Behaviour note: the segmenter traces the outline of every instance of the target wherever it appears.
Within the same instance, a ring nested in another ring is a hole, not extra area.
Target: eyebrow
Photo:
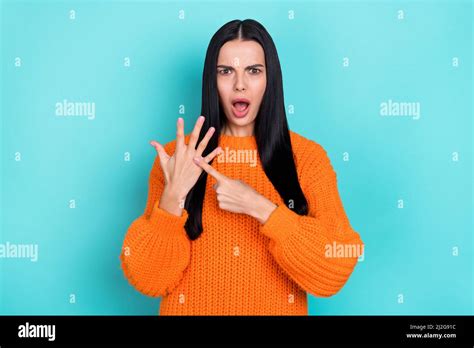
[[[264,68],[264,65],[260,64],[255,64],[253,65],[247,66],[245,69],[260,67]],[[217,68],[221,68],[234,69],[234,67],[225,65],[218,65]]]

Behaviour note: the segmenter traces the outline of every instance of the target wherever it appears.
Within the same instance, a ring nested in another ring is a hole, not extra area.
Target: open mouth
[[[239,118],[244,117],[246,116],[249,110],[249,106],[250,104],[249,100],[243,98],[239,98],[232,101],[232,111],[235,117]]]
[[[242,112],[243,112],[248,108],[249,104],[250,103],[244,102],[237,102],[232,104],[237,111]]]

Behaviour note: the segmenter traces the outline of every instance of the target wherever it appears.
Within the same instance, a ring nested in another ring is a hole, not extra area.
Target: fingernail
[[[196,162],[199,162],[200,160],[200,158],[199,157],[195,157],[192,159]]]
[[[203,116],[198,117],[201,119],[199,120],[204,120],[205,117]]]

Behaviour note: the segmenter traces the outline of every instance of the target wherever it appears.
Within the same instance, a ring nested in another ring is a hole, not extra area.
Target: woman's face
[[[221,105],[226,115],[228,125],[235,130],[239,129],[249,134],[253,134],[254,125],[266,87],[266,72],[264,51],[260,44],[255,41],[243,41],[236,39],[225,43],[220,50],[217,63],[217,85]]]

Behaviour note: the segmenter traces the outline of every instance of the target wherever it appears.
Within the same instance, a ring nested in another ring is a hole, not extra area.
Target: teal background
[[[176,117],[184,116],[187,133],[200,113],[201,76],[207,45],[217,29],[231,19],[253,18],[261,22],[273,37],[282,63],[286,107],[295,109],[287,115],[291,129],[321,144],[328,152],[338,176],[339,192],[352,225],[366,243],[365,260],[359,263],[345,287],[334,298],[309,298],[310,314],[473,314],[472,96],[473,5],[471,1],[365,1],[193,2],[1,1],[1,166],[1,243],[39,244],[39,260],[0,258],[0,314],[157,314],[160,300],[141,295],[127,283],[120,268],[119,256],[123,238],[130,223],[144,211],[147,193],[147,179],[156,153],[148,143],[152,138],[165,143],[174,138]],[[55,115],[55,103],[63,100],[96,102],[95,120],[77,117],[62,118]],[[421,118],[383,117],[379,114],[380,103],[389,100],[421,103]],[[403,21],[396,18],[400,8],[406,13]],[[452,57],[459,57],[459,67],[452,67]],[[69,209],[69,199],[76,199],[76,209]],[[76,20],[69,19],[69,10],[76,10]],[[452,161],[452,152],[459,152],[459,162]],[[15,67],[15,57],[21,57],[22,67]],[[124,67],[124,57],[130,57],[131,67]],[[452,256],[452,247],[459,247],[459,256]],[[398,199],[404,199],[404,209],[397,208]],[[69,303],[70,294],[76,294],[76,304]],[[342,66],[344,56],[350,59],[349,67]],[[294,10],[295,19],[288,19],[288,10]],[[22,161],[15,161],[15,152],[21,152]],[[131,161],[124,161],[124,152],[130,152]],[[185,19],[178,19],[180,9],[185,10]],[[343,161],[344,151],[350,154],[350,161]],[[185,114],[179,114],[180,105],[185,105]],[[404,302],[398,303],[398,294],[403,294]]]

